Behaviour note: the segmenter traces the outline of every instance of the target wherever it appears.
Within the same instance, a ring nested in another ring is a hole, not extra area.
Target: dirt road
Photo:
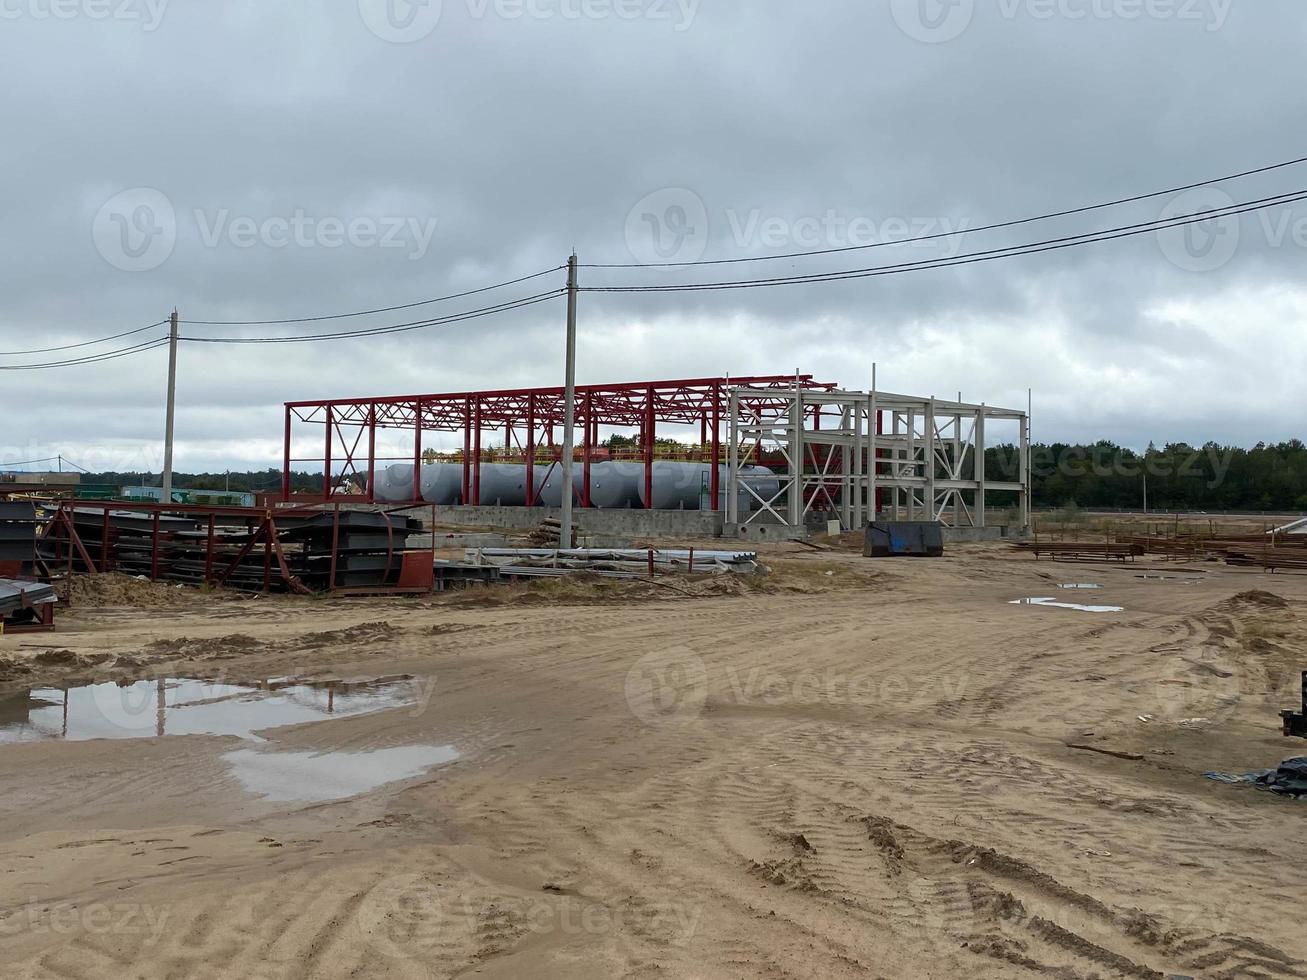
[[[150,608],[79,609],[55,637],[0,639],[0,734],[26,717],[29,689],[77,680],[220,676],[226,683],[281,677],[385,678],[410,688],[400,707],[241,735],[71,741],[45,737],[0,747],[0,976],[43,978],[646,978],[1307,977],[1301,905],[1307,805],[1204,779],[1204,772],[1262,769],[1307,748],[1279,737],[1277,710],[1294,704],[1306,633],[1307,579],[1206,567],[1143,580],[1146,566],[1057,565],[979,546],[936,561],[874,563],[848,554],[776,555],[766,589],[621,587],[381,602],[188,598]],[[379,779],[417,746],[449,751],[396,781],[341,799],[334,779]],[[1108,613],[1010,603],[1030,597],[1123,608]],[[255,758],[263,783],[241,768]]]

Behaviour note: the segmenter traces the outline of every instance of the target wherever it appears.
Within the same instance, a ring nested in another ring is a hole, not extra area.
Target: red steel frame
[[[546,448],[554,461],[560,456],[553,437],[564,421],[564,388],[557,387],[285,403],[282,501],[374,501],[377,429],[413,430],[414,503],[421,501],[420,472],[424,431],[463,432],[463,500],[479,506],[482,433],[488,430],[503,431],[509,452],[519,454],[527,467],[527,485],[532,487],[538,451]],[[582,472],[578,483],[582,505],[589,506],[591,473],[602,426],[637,430],[647,494],[651,487],[657,424],[699,425],[702,443],[712,464],[712,500],[720,500],[719,468],[724,461],[722,427],[728,420],[730,387],[834,390],[834,384],[815,382],[811,375],[697,379],[582,386],[576,388],[576,416]],[[295,463],[322,465],[322,494],[291,494],[290,474]],[[322,424],[325,433],[317,438],[324,456],[296,456],[292,447],[296,423]],[[366,495],[342,495],[341,488],[357,477],[367,489]]]

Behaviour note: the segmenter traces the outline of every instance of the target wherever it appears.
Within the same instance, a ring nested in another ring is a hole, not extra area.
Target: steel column
[[[326,423],[325,430],[326,434],[323,481],[323,500],[329,500],[332,492],[332,449],[334,430],[334,422],[333,407],[329,405],[326,409]]]

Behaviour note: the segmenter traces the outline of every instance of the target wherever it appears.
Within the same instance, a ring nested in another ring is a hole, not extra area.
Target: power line
[[[227,337],[217,338],[185,337],[179,338],[189,342],[216,344],[272,344],[317,342],[329,340],[376,336],[405,332],[435,326],[456,323],[532,306],[562,295],[566,290],[556,289],[495,305],[467,311],[442,317],[372,328],[332,333],[284,337]]]
[[[559,266],[553,268],[515,279],[475,289],[407,304],[348,313],[288,319],[272,320],[219,321],[199,320],[184,320],[179,322],[193,326],[221,326],[280,325],[317,322],[371,315],[399,311],[470,296],[529,281],[561,271],[566,267]]]
[[[10,463],[0,463],[0,470],[3,470],[16,467],[41,464],[51,462],[60,462],[68,465],[84,473],[89,473],[90,471],[76,463],[66,457],[59,456],[35,460]]]
[[[1227,217],[1280,205],[1291,204],[1307,199],[1307,188],[1231,207],[1210,210],[1172,219],[1165,219],[1101,230],[1068,237],[970,253],[950,258],[939,258],[834,272],[751,280],[644,286],[588,287],[581,291],[622,293],[707,291],[839,281],[972,264],[1075,247],[1192,225],[1218,217]]]
[[[95,345],[137,334],[167,324],[165,320],[132,330],[102,338],[64,346],[11,352],[0,352],[0,357],[15,356],[59,352]]]
[[[168,344],[168,338],[160,338],[118,350],[74,359],[23,365],[0,365],[0,371],[43,370],[97,363],[148,351]]]
[[[1175,194],[1228,181],[1259,175],[1306,163],[1307,156],[1229,175],[1162,190],[1087,206],[996,223],[979,227],[883,242],[770,255],[740,257],[729,259],[648,263],[585,264],[583,268],[606,269],[661,268],[726,265],[752,262],[779,260],[838,253],[925,242],[958,236],[1014,227],[1036,222],[1085,213]]]

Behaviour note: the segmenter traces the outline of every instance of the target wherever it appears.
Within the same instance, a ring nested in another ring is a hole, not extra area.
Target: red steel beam
[[[527,416],[530,429],[528,456],[538,427],[543,429],[547,444],[553,446],[553,428],[564,420],[564,388],[552,387],[287,403],[282,499],[290,500],[290,468],[296,460],[292,452],[293,423],[326,424],[328,431],[324,457],[321,461],[324,466],[324,499],[332,499],[333,437],[339,432],[347,455],[346,471],[360,472],[354,458],[365,428],[368,432],[368,486],[371,500],[376,476],[375,435],[377,428],[414,429],[415,448],[414,499],[420,498],[421,431],[464,431],[464,501],[479,502],[480,434],[482,427],[504,425],[507,432]],[[714,463],[720,465],[720,427],[723,411],[722,399],[729,384],[758,388],[793,389],[795,376],[746,376],[732,379],[715,378],[578,386],[577,395],[584,403],[587,469],[600,425],[641,429],[643,454],[650,457],[657,422],[701,426],[701,434],[711,416]],[[814,381],[812,376],[799,376],[798,383],[811,390],[832,390],[836,385]],[[351,449],[340,427],[358,426],[358,435]]]

